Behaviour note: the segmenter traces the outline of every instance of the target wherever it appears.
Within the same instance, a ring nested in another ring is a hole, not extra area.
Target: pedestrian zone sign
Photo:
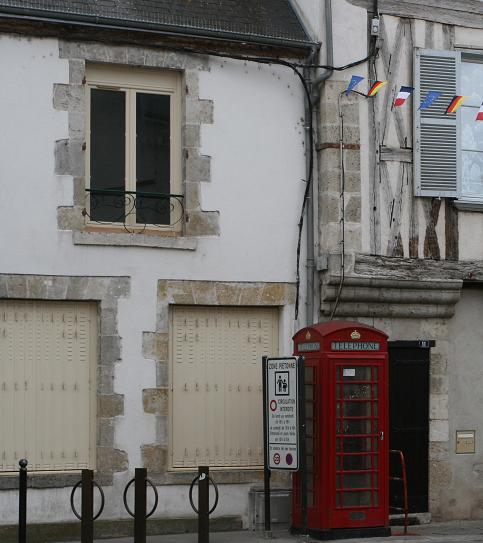
[[[297,471],[299,467],[299,439],[298,394],[298,368],[299,360],[297,356],[288,358],[267,358],[265,367],[266,377],[265,381],[266,387],[264,412],[266,417],[267,427],[266,443],[268,460],[267,464],[270,470],[286,470]]]

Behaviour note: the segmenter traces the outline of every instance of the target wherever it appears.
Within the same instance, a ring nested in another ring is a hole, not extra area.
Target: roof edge
[[[321,45],[317,42],[267,36],[255,34],[245,34],[229,31],[217,31],[212,29],[159,23],[153,23],[77,14],[73,16],[63,12],[42,10],[27,8],[17,8],[0,6],[0,18],[14,18],[31,21],[46,22],[57,24],[69,24],[88,27],[111,29],[127,29],[132,31],[177,36],[214,39],[220,41],[241,43],[246,42],[252,44],[276,46],[300,50],[310,50]],[[309,38],[304,25],[303,30]]]

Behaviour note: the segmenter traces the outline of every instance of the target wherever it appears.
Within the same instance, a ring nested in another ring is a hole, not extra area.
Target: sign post
[[[303,414],[303,357],[281,357],[273,358],[263,357],[262,363],[263,369],[264,436],[264,477],[265,499],[265,532],[270,533],[270,470],[301,471],[302,480],[306,479],[304,473],[305,455],[303,449],[305,418]]]

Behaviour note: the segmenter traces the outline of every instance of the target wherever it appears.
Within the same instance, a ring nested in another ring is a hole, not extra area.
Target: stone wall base
[[[29,543],[38,543],[80,541],[80,522],[70,523],[49,523],[28,525],[27,536]],[[170,534],[193,533],[197,531],[197,525],[198,521],[196,517],[148,519],[147,524],[147,535],[165,535]],[[133,537],[133,519],[104,520],[100,519],[94,524],[94,538],[99,539],[105,539],[119,537]],[[210,532],[242,530],[242,521],[240,516],[226,516],[210,518]],[[5,543],[17,543],[18,539],[17,532],[17,525],[0,526],[0,542]]]

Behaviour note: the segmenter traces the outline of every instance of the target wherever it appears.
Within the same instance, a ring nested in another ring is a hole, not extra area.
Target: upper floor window
[[[142,231],[153,226],[172,232],[180,231],[182,225],[183,209],[181,190],[181,151],[180,92],[181,78],[178,72],[92,64],[86,67],[86,79],[88,96],[86,186],[87,197],[86,214],[90,223],[98,223],[103,227],[114,224],[121,224],[130,231]]]
[[[427,50],[417,50],[415,61],[415,104],[419,104],[430,91],[438,91],[442,94],[430,108],[421,110],[414,108],[414,126],[415,130],[414,145],[415,187],[416,196],[448,197],[457,199],[458,206],[479,209],[483,207],[483,123],[476,118],[483,99],[483,56],[455,51]],[[454,95],[461,95],[466,97],[461,108],[454,114],[446,114],[446,109]]]
[[[483,202],[483,123],[475,121],[483,99],[483,57],[477,61],[465,61],[464,56],[461,66],[461,94],[468,97],[462,106],[461,115],[461,142],[462,174],[461,197],[465,200],[474,200]]]

